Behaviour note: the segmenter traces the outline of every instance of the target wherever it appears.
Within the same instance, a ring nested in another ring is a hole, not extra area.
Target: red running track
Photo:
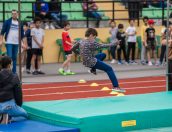
[[[115,95],[110,94],[111,90],[104,91],[100,90],[104,87],[107,87],[111,89],[112,86],[109,80],[99,80],[93,81],[93,80],[85,83],[71,82],[48,83],[44,84],[27,84],[23,85],[24,101],[38,101],[57,100],[70,99],[89,98],[99,97],[112,96],[117,96]],[[142,94],[147,93],[160,92],[165,91],[165,87],[166,83],[165,77],[159,76],[157,77],[144,77],[140,78],[122,79],[119,80],[120,87],[126,89],[126,95],[135,94]],[[93,82],[98,84],[100,86],[93,87],[89,85],[93,83]]]

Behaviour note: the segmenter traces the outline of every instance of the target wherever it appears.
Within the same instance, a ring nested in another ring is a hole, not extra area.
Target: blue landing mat
[[[79,129],[73,128],[69,128],[65,127],[55,126],[40,122],[37,121],[27,120],[26,121],[16,122],[6,125],[0,125],[0,132],[79,132]]]

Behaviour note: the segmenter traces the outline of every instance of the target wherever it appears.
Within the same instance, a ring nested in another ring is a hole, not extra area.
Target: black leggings
[[[116,46],[112,46],[111,48],[110,46],[110,52],[113,59],[116,59]]]
[[[121,61],[121,52],[123,51],[124,58],[127,63],[128,61],[128,60],[126,52],[126,48],[125,44],[121,44],[119,49],[117,51],[118,57],[118,61]]]
[[[127,55],[129,61],[130,59],[130,53],[132,49],[132,56],[131,60],[134,61],[135,59],[135,53],[136,43],[134,42],[128,42],[128,46]]]

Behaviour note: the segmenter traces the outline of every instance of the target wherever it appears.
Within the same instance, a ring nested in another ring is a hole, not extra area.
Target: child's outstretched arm
[[[116,40],[113,41],[113,42],[106,44],[102,44],[95,42],[94,45],[95,49],[103,48],[110,47],[118,45],[120,41]]]

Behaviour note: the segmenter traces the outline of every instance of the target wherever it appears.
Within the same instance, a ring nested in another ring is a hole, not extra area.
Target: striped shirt
[[[97,61],[96,57],[95,59],[96,52],[98,49],[103,48],[114,46],[115,46],[115,43],[117,42],[113,42],[109,44],[101,44],[95,41],[91,41],[87,39],[83,40],[78,41],[73,47],[72,50],[73,51],[76,53],[77,49],[79,49],[79,53],[83,61],[83,65],[85,65],[87,67],[94,67],[96,65]]]

